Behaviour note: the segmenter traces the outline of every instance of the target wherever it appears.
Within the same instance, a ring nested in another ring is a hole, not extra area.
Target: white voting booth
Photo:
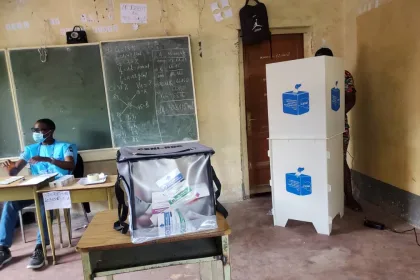
[[[324,56],[270,64],[266,66],[269,129],[271,175],[274,225],[285,226],[289,219],[312,222],[318,233],[330,235],[333,219],[337,214],[344,215],[343,160],[343,139],[345,107],[344,100],[344,69],[342,59]]]

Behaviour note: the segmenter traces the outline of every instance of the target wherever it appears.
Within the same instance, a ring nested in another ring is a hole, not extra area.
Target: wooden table
[[[113,208],[113,189],[118,176],[114,175],[109,175],[105,183],[92,185],[81,185],[77,183],[79,179],[76,179],[74,183],[70,185],[62,187],[52,187],[54,188],[48,186],[38,190],[37,193],[40,194],[47,192],[56,191],[69,191],[71,200],[72,203],[93,202],[104,201],[108,201],[108,207],[111,211]],[[56,260],[54,240],[54,236],[50,216],[50,212],[46,211],[47,218],[48,232],[53,259],[53,264],[56,265]],[[69,246],[71,246],[71,222],[69,209],[64,209],[64,216],[66,225],[68,232]],[[61,226],[59,226],[60,230],[60,241],[61,239]]]
[[[44,181],[34,185],[29,185],[21,186],[20,184],[25,181],[37,176],[27,176],[22,179],[14,182],[8,185],[0,185],[0,202],[12,201],[29,200],[34,200],[35,204],[37,222],[40,232],[41,237],[41,241],[45,258],[45,263],[48,265],[46,250],[45,237],[44,229],[42,225],[42,221],[40,207],[40,201],[37,192],[38,189],[48,184],[54,178],[47,179]],[[10,178],[8,177],[0,177],[0,181]]]
[[[222,215],[217,214],[218,229],[177,236],[140,244],[133,244],[128,233],[124,235],[113,229],[113,224],[118,218],[116,210],[97,213],[77,244],[77,251],[81,253],[84,276],[85,280],[90,280],[96,277],[105,277],[109,280],[113,280],[113,275],[176,265],[199,263],[201,279],[218,279],[230,280],[230,262],[228,236],[232,231]]]

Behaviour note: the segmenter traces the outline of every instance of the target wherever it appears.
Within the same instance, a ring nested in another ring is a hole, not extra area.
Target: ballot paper
[[[14,177],[10,177],[7,179],[0,181],[0,185],[7,185],[19,180],[25,177],[23,176],[12,176]]]
[[[50,174],[46,174],[40,175],[30,179],[30,180],[25,181],[20,184],[21,186],[28,185],[35,185],[45,181],[58,175],[58,173],[52,173]]]

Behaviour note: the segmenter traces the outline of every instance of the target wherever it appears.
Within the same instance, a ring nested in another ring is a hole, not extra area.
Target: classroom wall
[[[399,215],[414,224],[420,225],[420,154],[417,145],[420,140],[418,125],[419,113],[417,106],[419,99],[417,91],[420,85],[420,37],[417,30],[420,22],[414,11],[420,10],[420,2],[416,0],[362,0],[358,1],[344,0],[345,18],[345,66],[354,74],[357,91],[357,103],[350,115],[351,134],[350,151],[355,158],[347,157],[354,167],[353,180],[360,196],[382,207],[388,212]]]
[[[420,69],[418,57],[420,53],[420,37],[416,31],[419,21],[414,15],[412,11],[419,7],[420,2],[416,0],[381,0],[376,6],[376,1],[362,0],[358,1],[346,0],[345,5],[346,16],[345,31],[345,60],[347,69],[353,72],[358,92],[357,104],[351,114],[352,137],[351,150],[355,156],[354,163],[355,170],[412,193],[420,195],[420,182],[416,182],[420,174],[420,155],[417,151],[416,144],[420,139],[417,132],[416,121],[418,117],[416,89],[420,84],[418,76]]]
[[[213,160],[213,164],[223,184],[222,201],[237,201],[243,199],[243,182],[241,146],[240,125],[240,81],[239,38],[239,10],[244,4],[246,0],[229,0],[234,16],[217,23],[213,16],[210,4],[218,1],[192,0],[139,1],[97,0],[16,0],[0,2],[0,48],[15,47],[38,46],[45,41],[47,45],[56,45],[65,44],[64,36],[59,34],[61,28],[70,28],[75,24],[82,25],[87,30],[89,42],[96,42],[102,40],[129,39],[140,37],[148,37],[191,34],[198,114],[201,142],[214,148],[216,152]],[[311,53],[321,46],[323,38],[338,56],[342,56],[344,51],[343,16],[343,0],[264,0],[268,10],[271,28],[295,28],[308,27]],[[120,22],[119,2],[147,3],[148,7],[148,23],[140,26],[136,31],[131,24],[124,24]],[[86,163],[86,171],[103,171],[115,174],[115,163],[111,161]],[[29,29],[5,31],[6,24],[21,22],[29,22]],[[44,24],[44,19],[58,19],[59,25]],[[85,15],[93,22],[81,23],[81,15]],[[111,26],[110,32],[101,32],[104,26]]]

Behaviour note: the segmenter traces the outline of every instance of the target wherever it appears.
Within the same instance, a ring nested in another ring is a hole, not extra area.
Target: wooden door
[[[270,43],[267,41],[257,45],[243,46],[244,62],[245,105],[246,111],[248,163],[249,175],[250,193],[253,194],[270,191],[269,185],[270,175],[270,166],[268,154],[268,142],[269,132],[267,106],[266,72],[265,65],[269,63],[285,61],[297,59],[304,57],[304,51],[303,34],[282,34],[272,36],[272,57],[270,53]]]

